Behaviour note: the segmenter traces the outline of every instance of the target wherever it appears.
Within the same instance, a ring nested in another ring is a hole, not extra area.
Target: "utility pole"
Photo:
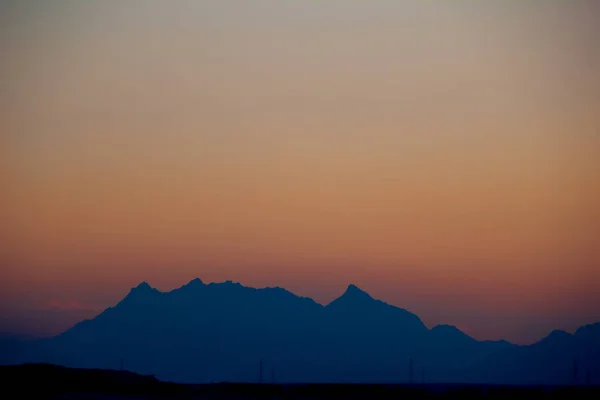
[[[413,382],[414,367],[413,363],[413,359],[412,356],[409,360],[409,383],[412,384]]]

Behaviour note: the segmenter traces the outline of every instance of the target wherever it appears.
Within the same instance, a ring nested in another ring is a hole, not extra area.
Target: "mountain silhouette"
[[[350,285],[341,296],[325,306],[278,287],[255,289],[231,281],[206,284],[195,278],[185,285],[169,292],[162,292],[143,282],[133,289],[117,304],[92,319],[82,321],[56,337],[24,342],[0,341],[0,346],[10,343],[10,352],[0,347],[0,363],[7,364],[42,362],[81,368],[120,368],[174,382],[246,382],[267,381],[274,375],[278,382],[389,382],[407,382],[411,374],[408,360],[413,360],[412,376],[431,382],[513,383],[546,384],[600,381],[600,324],[584,326],[574,334],[556,331],[532,346],[519,346],[503,341],[478,341],[453,326],[439,325],[429,330],[415,314],[376,299],[354,285]]]

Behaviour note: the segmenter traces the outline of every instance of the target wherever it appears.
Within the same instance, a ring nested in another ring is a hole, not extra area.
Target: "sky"
[[[543,1],[453,2],[328,0],[324,1],[27,1],[0,1],[0,331],[39,336],[54,335],[116,303],[142,280],[166,292],[198,276],[205,282],[231,280],[253,287],[280,286],[326,305],[353,283],[377,298],[415,313],[430,327],[441,323],[452,324],[478,339],[506,339],[523,345],[540,339],[554,329],[574,330],[581,325],[600,321],[600,74],[600,2],[591,1]]]

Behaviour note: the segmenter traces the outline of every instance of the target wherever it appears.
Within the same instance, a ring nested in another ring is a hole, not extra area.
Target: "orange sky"
[[[143,279],[165,291],[198,276],[205,281],[235,280],[251,286],[282,286],[326,304],[352,282],[376,297],[419,314],[428,325],[451,323],[480,339],[505,338],[522,344],[535,341],[553,329],[569,329],[600,320],[600,69],[598,2],[560,2],[371,2],[334,0],[325,2],[193,2],[3,2],[0,6],[0,130],[0,331],[54,334],[116,302]]]

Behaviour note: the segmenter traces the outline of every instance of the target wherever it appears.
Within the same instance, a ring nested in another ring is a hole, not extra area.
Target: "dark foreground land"
[[[448,384],[409,385],[395,384],[388,385],[350,384],[252,384],[228,383],[191,385],[162,382],[151,376],[144,376],[125,371],[112,370],[74,369],[44,364],[27,364],[12,366],[0,366],[0,383],[2,390],[1,398],[8,399],[35,398],[40,399],[97,399],[108,400],[163,399],[294,399],[466,399],[600,399],[600,386],[564,387],[476,385]]]

